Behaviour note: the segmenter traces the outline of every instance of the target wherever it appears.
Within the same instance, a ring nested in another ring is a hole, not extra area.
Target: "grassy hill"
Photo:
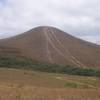
[[[1,39],[0,42],[0,55],[23,56],[26,58],[32,59],[37,61],[40,62],[44,62],[52,64],[63,65],[67,65],[79,67],[83,67],[100,69],[100,46],[95,44],[90,43],[77,38],[56,28],[47,26],[42,26],[33,29],[20,35],[13,37],[5,39]]]
[[[100,100],[100,46],[81,40],[70,35],[58,29],[51,27],[38,27],[36,28],[31,30],[20,35],[6,39],[4,39],[0,40],[0,100]]]

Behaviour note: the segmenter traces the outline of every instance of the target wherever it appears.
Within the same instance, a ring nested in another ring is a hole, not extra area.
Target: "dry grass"
[[[21,70],[17,70],[9,69],[11,70],[5,69],[0,69],[0,100],[100,100],[100,88],[99,90],[100,85],[99,78],[91,77],[86,77],[72,76],[56,74],[52,74],[36,72]],[[74,83],[76,82],[78,87],[77,87],[72,88],[64,85],[67,83],[70,82]],[[88,87],[89,88],[80,86],[80,85],[84,85],[83,84],[87,85]],[[90,88],[89,86],[90,84]]]
[[[14,85],[12,86],[0,85],[0,100],[100,100],[100,92],[99,90],[95,90],[89,89],[91,90],[85,89],[86,90],[80,89],[56,89],[44,88],[38,87],[26,86]]]

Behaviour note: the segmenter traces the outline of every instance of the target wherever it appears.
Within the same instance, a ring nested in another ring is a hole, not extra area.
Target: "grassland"
[[[4,69],[0,68],[0,100],[100,100],[100,78],[94,77],[89,77],[77,76],[61,74],[54,74],[41,72],[37,72],[24,70],[8,69]]]

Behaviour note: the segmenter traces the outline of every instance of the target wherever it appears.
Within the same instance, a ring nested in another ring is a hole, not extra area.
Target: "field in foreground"
[[[54,74],[39,72],[28,71],[24,70],[6,69],[0,69],[0,100],[100,100],[100,78],[92,77],[75,76],[67,75],[58,74]]]

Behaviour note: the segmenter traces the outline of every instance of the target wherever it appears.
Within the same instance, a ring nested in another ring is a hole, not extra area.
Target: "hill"
[[[83,67],[94,68],[100,69],[100,46],[95,44],[90,43],[79,39],[70,35],[69,34],[62,31],[56,28],[47,26],[39,27],[37,27],[29,31],[17,36],[5,39],[1,39],[0,42],[0,54],[3,56],[11,56],[22,57],[32,59],[36,61],[44,62],[54,64],[58,64],[71,65],[79,67]]]

